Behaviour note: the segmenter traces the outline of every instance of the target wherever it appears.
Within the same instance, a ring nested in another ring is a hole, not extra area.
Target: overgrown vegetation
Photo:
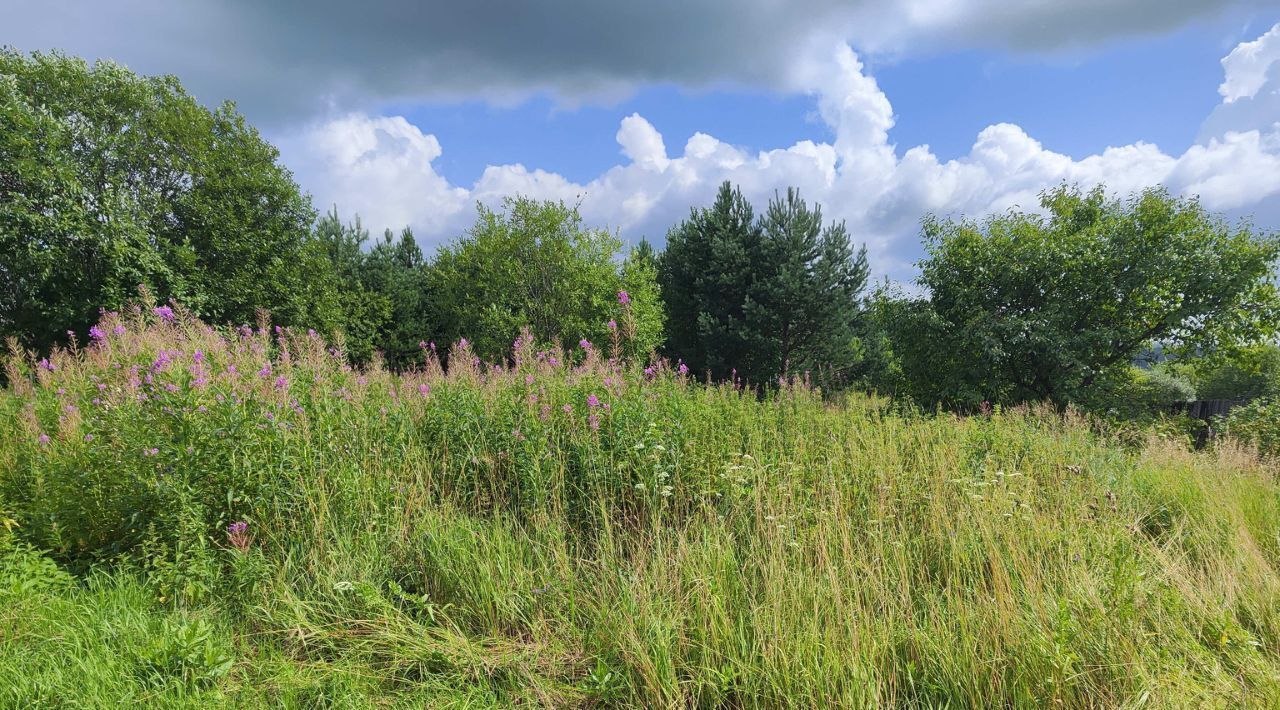
[[[523,339],[502,366],[476,366],[465,345],[453,346],[447,373],[431,353],[405,374],[354,370],[317,335],[265,327],[222,334],[179,312],[150,307],[107,317],[92,344],[36,362],[14,359],[0,403],[0,499],[5,517],[0,589],[0,704],[307,706],[846,706],[1271,706],[1280,702],[1280,493],[1272,473],[1230,445],[1204,455],[1162,443],[1125,451],[1072,415],[1020,409],[973,417],[921,416],[859,394],[833,404],[794,382],[762,399],[729,385],[701,387],[662,362],[646,368],[609,358],[608,346],[562,353]]]

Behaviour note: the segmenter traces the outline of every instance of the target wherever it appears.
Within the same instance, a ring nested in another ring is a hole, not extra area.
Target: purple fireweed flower
[[[433,352],[437,351],[436,350],[436,344],[432,341],[428,343],[428,348]]]
[[[38,443],[42,445],[46,445],[50,443],[50,438],[47,434],[41,433],[37,438]]]
[[[645,376],[651,378],[655,376],[655,369],[651,366],[649,366],[644,368],[643,372]]]
[[[59,396],[65,395],[66,391],[65,388],[64,388],[59,387],[56,391],[56,395]]]
[[[568,404],[566,404],[562,406],[562,410],[567,414],[571,414],[573,410],[572,405]]]
[[[152,364],[151,369],[154,372],[160,372],[164,370],[167,365],[171,363],[171,355],[166,351],[162,350]]]
[[[47,358],[43,358],[38,362],[38,367],[47,371],[51,372],[56,370],[56,366]]]
[[[313,329],[308,328],[307,334],[309,338],[313,338],[317,336],[317,332]]]
[[[92,404],[96,406],[101,404],[101,399],[96,397],[92,400]]]
[[[143,452],[144,456],[149,456],[149,457],[158,455],[159,451],[158,448],[152,448],[150,449],[145,449]]]
[[[592,347],[592,343],[584,338],[579,341],[579,347],[585,350],[590,350]]]
[[[89,334],[92,340],[99,341],[105,339],[106,335],[102,329],[95,325],[89,328]]]
[[[357,385],[364,386],[367,382],[367,378],[363,375],[357,376]]]
[[[152,312],[166,322],[173,322],[175,319],[175,315],[173,311],[168,305],[155,307]]]
[[[107,388],[106,384],[100,383],[97,386],[98,391],[105,391]]]
[[[282,335],[284,331],[284,330],[281,326],[277,325],[275,326],[274,327],[274,331],[277,336]]]
[[[458,340],[458,348],[465,348],[469,346],[469,342],[465,337]]]
[[[617,325],[616,320],[612,319],[606,324],[609,330],[617,330]]]
[[[196,409],[195,411],[200,413],[204,413],[207,412],[207,407],[204,405],[199,405]]]
[[[121,324],[116,324],[112,330],[113,334],[118,335],[122,335],[126,333],[126,328]]]
[[[599,406],[600,402],[598,398],[595,394],[590,394],[587,399],[588,406],[591,408],[595,408]]]
[[[420,341],[418,345],[419,349],[426,350],[428,347],[428,343],[425,341]]]
[[[166,383],[165,386],[166,391],[173,393],[179,392],[179,387],[172,383]]]
[[[247,530],[248,524],[244,521],[238,521],[231,524],[227,527],[227,531],[228,541],[232,547],[241,553],[247,552],[250,544],[250,539]]]
[[[265,379],[271,376],[272,370],[271,365],[268,361],[258,372],[258,376]]]
[[[526,375],[525,380],[525,384],[529,385],[533,384],[535,382],[535,378],[534,376],[530,374],[531,375]]]
[[[275,381],[274,385],[276,389],[286,389],[288,386],[288,381],[285,376],[281,375]]]
[[[592,430],[599,430],[600,424],[599,416],[595,414],[588,415],[588,424]]]
[[[617,297],[619,304],[626,305],[630,303],[631,301],[630,297],[627,291],[622,290],[617,293]]]
[[[559,364],[558,359],[553,356],[548,358],[549,365],[556,366]]]
[[[84,437],[84,441],[87,442],[92,442],[94,439],[94,435],[91,433],[87,433]]]
[[[424,383],[418,385],[417,390],[421,396],[426,397],[430,392],[430,386]]]
[[[688,373],[689,369],[686,364],[680,361],[677,369],[680,374],[683,375]]]
[[[201,363],[205,361],[205,356],[202,350],[197,349],[193,354],[192,358],[194,363]]]

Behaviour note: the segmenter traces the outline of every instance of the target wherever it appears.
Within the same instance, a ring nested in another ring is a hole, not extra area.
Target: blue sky
[[[978,217],[1013,206],[1033,208],[1038,191],[1065,182],[1107,185],[1117,196],[1157,184],[1232,216],[1252,216],[1263,229],[1280,226],[1280,0],[901,0],[742,0],[731,13],[715,0],[662,0],[633,4],[572,0],[473,3],[315,0],[193,2],[56,0],[38,4],[0,0],[0,44],[119,61],[142,73],[174,73],[204,102],[231,98],[282,152],[282,159],[322,208],[334,203],[375,229],[411,224],[427,247],[465,231],[475,204],[516,194],[578,202],[589,222],[617,230],[626,240],[661,237],[690,207],[707,201],[720,180],[733,180],[758,203],[794,184],[868,243],[877,273],[909,278],[919,219],[925,212]]]

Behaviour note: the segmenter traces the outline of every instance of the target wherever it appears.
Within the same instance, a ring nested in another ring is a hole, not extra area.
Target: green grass
[[[133,315],[101,343],[52,357],[53,371],[15,359],[0,404],[0,518],[8,519],[0,565],[0,707],[506,707],[1280,707],[1280,492],[1273,471],[1231,445],[1199,455],[1157,440],[1137,449],[1118,446],[1075,417],[1019,409],[986,417],[918,416],[866,395],[830,402],[798,385],[762,400],[728,387],[701,387],[660,366],[652,376],[594,354],[554,352],[555,366],[525,347],[516,366],[478,369],[461,353],[447,375],[432,357],[415,373],[352,372],[309,335],[218,335],[193,320],[155,322]],[[240,519],[249,523],[243,551],[224,530]]]

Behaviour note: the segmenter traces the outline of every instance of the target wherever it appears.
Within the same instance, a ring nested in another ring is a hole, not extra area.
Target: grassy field
[[[669,368],[612,363],[613,345],[546,353],[521,340],[506,368],[481,367],[459,346],[445,375],[428,345],[419,372],[352,371],[317,335],[263,330],[219,333],[190,318],[149,311],[105,318],[85,345],[41,363],[12,360],[0,412],[0,707],[650,707],[1280,707],[1280,493],[1274,471],[1232,446],[1194,455],[1172,442],[1122,448],[1071,416],[1020,410],[967,418],[900,413],[886,400],[857,395],[832,403],[798,383],[762,401],[729,386],[703,387]]]

